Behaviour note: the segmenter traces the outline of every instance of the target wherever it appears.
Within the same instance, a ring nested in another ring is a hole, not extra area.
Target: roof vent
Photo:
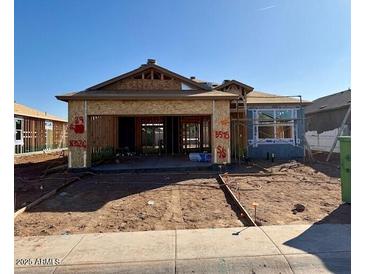
[[[229,80],[225,80],[224,79],[223,84],[225,84],[229,82],[231,81]]]
[[[195,80],[197,78],[195,76],[191,76],[190,78],[191,80]]]
[[[148,59],[147,62],[147,64],[156,64],[156,60],[154,59]]]

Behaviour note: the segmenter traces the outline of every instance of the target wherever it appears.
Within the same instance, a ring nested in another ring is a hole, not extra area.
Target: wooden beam
[[[226,190],[233,200],[240,210],[241,212],[241,216],[245,217],[249,222],[251,226],[253,226],[257,227],[257,225],[255,222],[243,206],[226,183],[223,177],[229,178],[227,177],[230,175],[223,175],[219,174],[218,177],[218,182],[222,188],[223,187]]]

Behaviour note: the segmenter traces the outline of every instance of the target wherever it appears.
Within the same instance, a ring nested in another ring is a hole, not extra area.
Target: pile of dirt
[[[256,209],[256,218],[259,224],[265,225],[286,224],[301,224],[319,222],[344,223],[350,223],[350,205],[342,205],[341,198],[341,186],[338,177],[331,177],[320,171],[310,166],[294,161],[287,163],[277,165],[270,168],[275,173],[282,173],[282,175],[254,176],[229,177],[228,184],[242,204],[248,211],[250,215],[254,218],[255,212],[253,204],[257,204]]]

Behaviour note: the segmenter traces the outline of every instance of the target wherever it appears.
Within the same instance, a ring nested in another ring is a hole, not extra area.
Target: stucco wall
[[[91,164],[91,159],[90,150],[87,138],[87,115],[116,115],[120,116],[163,115],[212,115],[212,154],[213,162],[218,164],[225,163],[230,163],[230,105],[229,100],[168,100],[154,101],[151,100],[147,101],[69,101],[69,122],[71,126],[68,133],[69,139],[69,150],[71,154],[69,161],[69,168],[78,168],[89,167]],[[80,121],[83,121],[83,130],[81,131]]]

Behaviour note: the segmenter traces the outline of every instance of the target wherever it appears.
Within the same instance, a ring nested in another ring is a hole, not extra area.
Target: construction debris
[[[293,209],[292,210],[293,214],[297,214],[299,212],[303,212],[305,210],[305,206],[301,204],[295,204]]]

